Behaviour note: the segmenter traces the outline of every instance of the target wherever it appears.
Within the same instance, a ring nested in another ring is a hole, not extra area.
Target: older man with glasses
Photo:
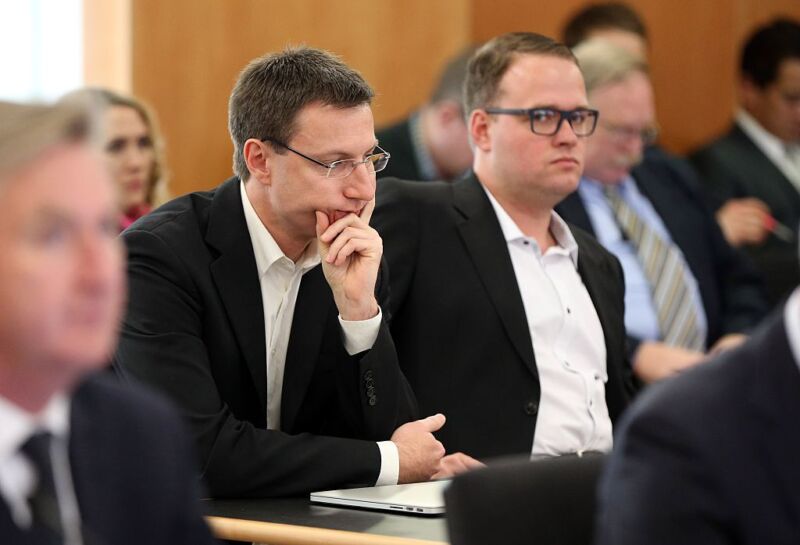
[[[369,223],[374,206],[376,172],[385,167],[390,156],[377,146],[370,103],[374,92],[359,74],[325,51],[299,47],[255,59],[242,72],[230,98],[229,127],[234,146],[234,177],[213,190],[180,197],[134,224],[123,235],[129,254],[130,303],[114,365],[120,374],[149,383],[173,397],[192,429],[205,479],[213,497],[258,497],[287,495],[350,485],[368,485],[427,480],[439,471],[444,449],[432,434],[445,423],[441,414],[418,421],[414,396],[401,371],[382,310],[388,293],[385,276],[380,274],[383,242]]]
[[[755,325],[765,312],[766,302],[759,277],[726,242],[711,213],[703,205],[694,176],[689,166],[659,150],[644,155],[645,147],[653,142],[657,134],[653,93],[644,61],[630,52],[602,40],[592,40],[574,48],[586,80],[590,104],[602,113],[597,132],[588,143],[585,169],[578,191],[556,208],[563,217],[595,234],[600,242],[620,259],[625,275],[625,321],[634,373],[645,382],[660,379],[704,360],[707,352],[720,350],[742,341],[744,332]]]
[[[447,450],[461,451],[481,459],[517,453],[535,457],[610,450],[612,443],[612,422],[628,403],[628,375],[624,345],[622,273],[618,261],[587,234],[566,224],[552,208],[577,187],[582,170],[586,144],[597,123],[597,112],[589,107],[580,70],[568,47],[533,33],[510,33],[487,42],[470,60],[465,86],[465,109],[475,154],[472,174],[458,182],[418,184],[382,178],[374,222],[384,241],[390,270],[392,329],[402,368],[414,388],[422,410],[446,412],[449,423],[437,434]]]

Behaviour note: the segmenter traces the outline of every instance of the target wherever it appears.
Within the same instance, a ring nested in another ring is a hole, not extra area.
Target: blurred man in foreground
[[[84,113],[66,106],[52,107],[0,103],[0,247],[4,248],[0,268],[0,543],[129,544],[211,543],[211,537],[199,514],[193,452],[176,415],[151,394],[121,387],[111,379],[92,375],[106,364],[115,344],[125,291],[123,247],[117,237],[117,194],[97,152],[87,143],[89,124]]]

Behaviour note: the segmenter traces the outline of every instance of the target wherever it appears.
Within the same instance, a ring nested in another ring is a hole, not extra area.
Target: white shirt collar
[[[240,190],[243,209],[254,253],[259,276],[263,276],[273,263],[277,262],[282,258],[289,259],[282,251],[266,227],[260,219],[249,200],[245,187],[245,182],[240,181]],[[295,265],[304,271],[312,268],[321,262],[317,248],[317,243],[314,239],[306,248],[303,254]]]
[[[23,443],[36,431],[41,430],[50,432],[54,436],[66,439],[69,432],[70,399],[65,395],[61,393],[52,396],[45,407],[37,414],[30,413],[0,395],[0,450],[0,462],[15,454]]]
[[[789,298],[784,308],[784,318],[789,345],[797,365],[800,369],[800,288],[796,288]]]
[[[578,245],[565,221],[554,211],[552,211],[549,228],[558,246],[565,250],[569,255],[576,269],[578,265]],[[485,186],[481,184],[493,207],[505,239],[507,243],[518,240],[526,240],[530,238],[523,233],[519,227]],[[534,239],[533,243],[537,243]]]
[[[741,108],[736,115],[736,123],[755,144],[769,157],[774,160],[777,158],[784,161],[786,150],[786,143],[776,136],[765,129],[753,116]]]

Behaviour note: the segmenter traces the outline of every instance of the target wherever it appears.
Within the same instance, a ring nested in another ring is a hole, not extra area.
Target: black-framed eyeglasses
[[[512,109],[508,108],[486,108],[485,111],[490,114],[500,114],[524,116],[528,116],[530,120],[531,131],[535,134],[545,136],[555,135],[560,129],[564,120],[568,122],[576,136],[582,137],[591,135],[596,127],[599,115],[597,110],[585,108],[579,108],[571,110],[561,110],[553,108]]]
[[[359,165],[364,164],[369,173],[376,173],[385,169],[391,156],[390,154],[376,145],[372,153],[360,161],[349,159],[344,159],[326,163],[313,158],[302,153],[281,142],[271,138],[265,138],[261,141],[271,143],[286,149],[295,154],[326,169],[325,178],[343,178],[349,176]]]
[[[618,124],[604,122],[600,125],[614,137],[620,140],[629,140],[633,138],[638,138],[646,146],[655,143],[658,138],[659,132],[658,126],[654,125],[640,129],[633,128]]]

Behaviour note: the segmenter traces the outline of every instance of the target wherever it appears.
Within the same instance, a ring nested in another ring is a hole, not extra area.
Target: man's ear
[[[250,138],[244,143],[243,150],[243,155],[250,174],[250,179],[254,179],[266,185],[270,184],[271,178],[270,173],[271,159],[273,152],[269,147],[269,145],[259,140]]]
[[[742,105],[745,109],[750,111],[757,106],[760,101],[763,91],[757,84],[747,77],[742,76],[739,80],[739,86],[740,100]]]
[[[490,117],[483,109],[475,109],[470,114],[468,121],[468,127],[472,143],[477,148],[484,151],[491,151],[490,122]]]

